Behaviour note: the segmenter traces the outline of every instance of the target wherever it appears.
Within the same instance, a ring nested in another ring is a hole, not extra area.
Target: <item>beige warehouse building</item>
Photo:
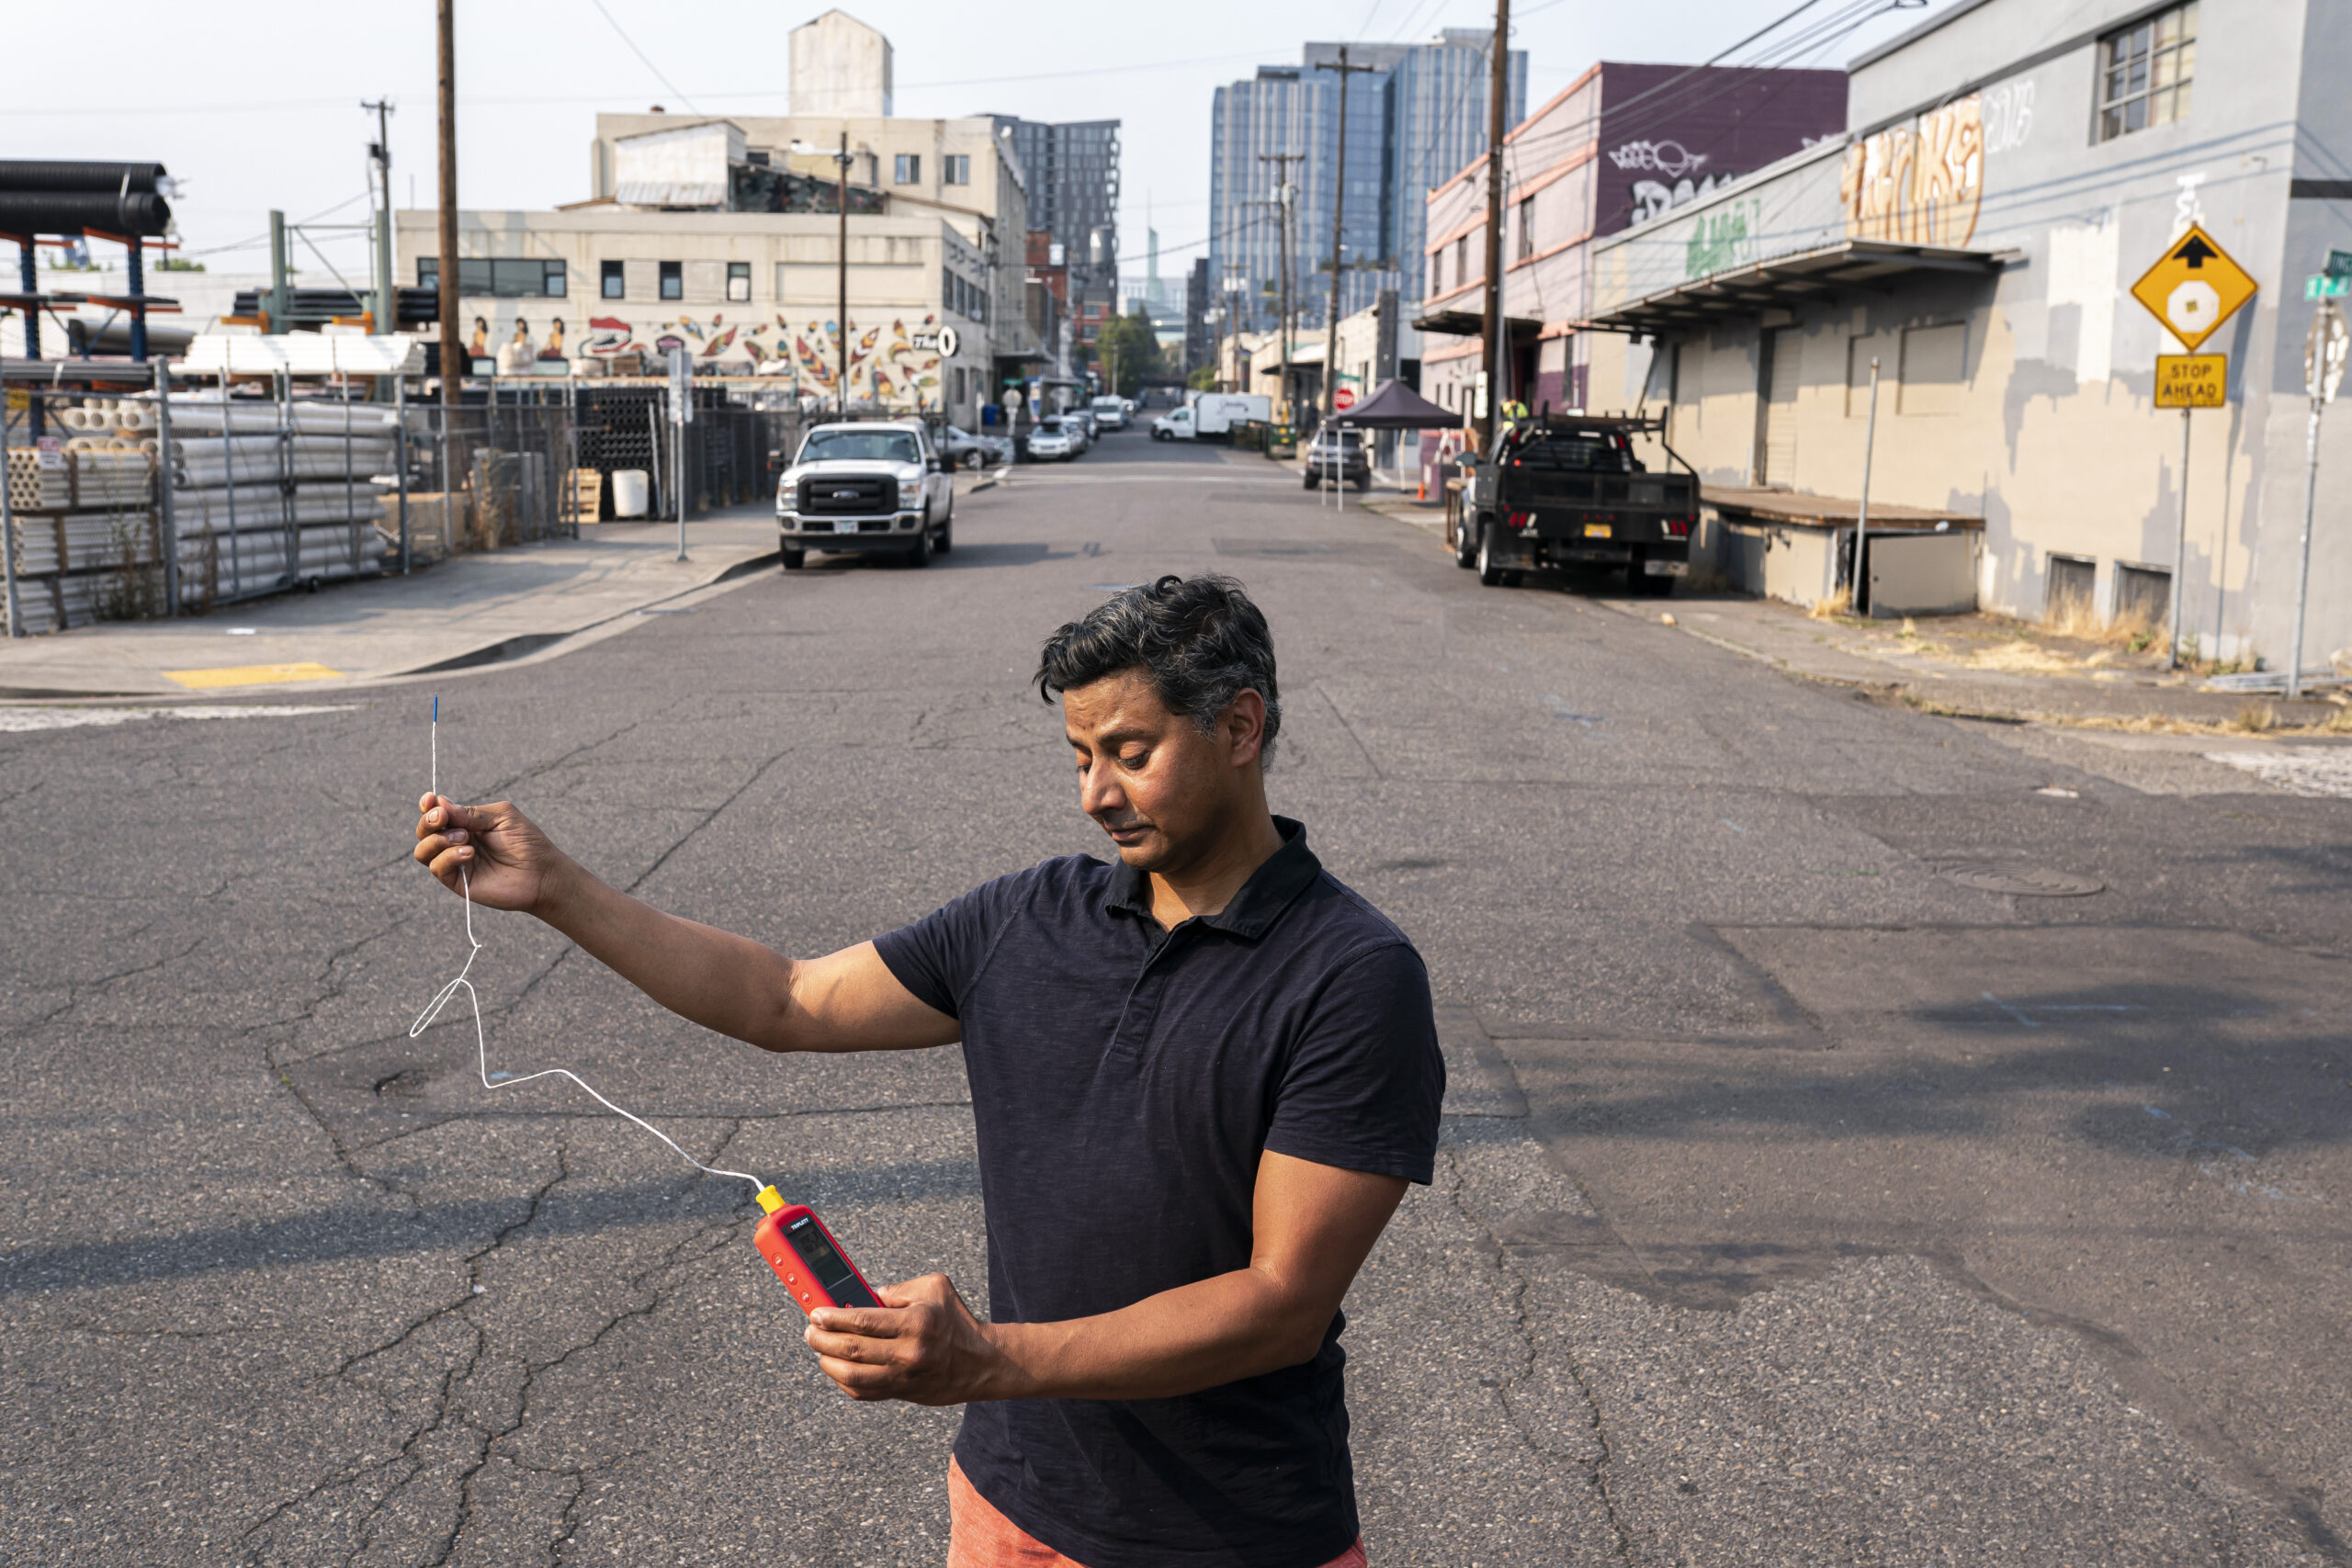
[[[1983,520],[1975,597],[1984,607],[2029,618],[2077,606],[2097,617],[2166,620],[2186,499],[2180,631],[2205,656],[2284,666],[2293,637],[2305,496],[2304,280],[2352,240],[2352,179],[2324,149],[2346,146],[2352,116],[2338,88],[2352,56],[2340,9],[2301,0],[2213,0],[2156,7],[2113,0],[2057,14],[2027,0],[1978,0],[1954,7],[1855,64],[1847,131],[1593,245],[1590,405],[1668,411],[1672,444],[1716,491],[1780,491],[1781,513],[1859,498],[1878,363],[1871,501]],[[2129,291],[2144,271],[2182,245],[2193,223],[2244,267],[2259,289],[2202,347],[2227,355],[2226,406],[2194,412],[2183,474],[2183,414],[2154,406],[2156,357],[2181,345]],[[2302,667],[2352,660],[2352,418],[2337,413],[2324,438]]]

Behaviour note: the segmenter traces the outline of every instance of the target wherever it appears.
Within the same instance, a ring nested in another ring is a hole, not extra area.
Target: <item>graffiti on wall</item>
[[[1685,277],[1700,277],[1724,271],[1755,259],[1755,243],[1762,231],[1760,203],[1753,197],[1746,201],[1729,200],[1716,210],[1700,215],[1693,222],[1685,247]]]
[[[715,313],[707,319],[686,316],[648,321],[606,315],[591,316],[573,347],[567,348],[566,325],[560,319],[547,321],[547,342],[528,355],[543,364],[562,365],[570,354],[605,359],[633,353],[659,362],[678,347],[686,350],[703,373],[768,377],[785,380],[797,391],[829,399],[836,395],[842,328],[831,319],[796,323],[780,313],[763,322]],[[901,316],[861,332],[854,320],[848,324],[850,399],[912,409],[941,406],[944,376],[939,318],[927,312],[919,318]],[[475,317],[469,346],[477,358],[490,356],[492,328],[488,318]],[[532,347],[532,322],[519,316],[512,324],[509,344]]]
[[[1616,169],[1657,177],[1637,177],[1630,183],[1631,222],[1641,223],[1697,198],[1738,177],[1734,170],[1709,168],[1711,154],[1691,152],[1678,141],[1638,140],[1627,143],[1606,154]]]
[[[1984,140],[1980,96],[1973,95],[1919,116],[1913,125],[1894,127],[1851,145],[1847,152],[1838,185],[1848,237],[1951,248],[1965,246],[1974,234],[1983,194]]]

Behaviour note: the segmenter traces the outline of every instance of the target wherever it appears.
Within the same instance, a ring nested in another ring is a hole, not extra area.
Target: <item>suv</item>
[[[952,547],[953,482],[925,425],[918,421],[825,423],[810,429],[792,464],[779,476],[776,503],[783,569],[801,570],[808,549],[895,555],[912,566],[926,566],[934,551],[944,553]]]
[[[1327,424],[1316,431],[1304,456],[1303,484],[1306,489],[1319,490],[1324,483],[1351,483],[1358,491],[1369,490],[1372,482],[1371,465],[1363,434],[1357,430]]]
[[[1071,460],[1080,449],[1076,425],[1057,415],[1049,415],[1038,421],[1024,440],[1026,454],[1032,461]]]

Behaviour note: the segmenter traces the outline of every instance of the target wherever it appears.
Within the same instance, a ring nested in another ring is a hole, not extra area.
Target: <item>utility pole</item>
[[[844,123],[835,161],[837,165],[837,307],[840,327],[837,347],[838,398],[842,418],[848,417],[850,320],[847,306],[847,216],[849,176],[852,156],[849,151],[849,132]]]
[[[459,406],[462,378],[468,369],[459,311],[459,265],[458,254],[458,205],[454,63],[454,0],[437,0],[438,251],[438,313],[441,331],[441,397],[445,410]]]
[[[1347,141],[1348,79],[1351,73],[1369,73],[1377,68],[1371,65],[1350,65],[1347,47],[1340,47],[1338,62],[1318,62],[1314,69],[1339,73],[1338,148],[1333,204],[1329,299],[1327,310],[1327,339],[1324,355],[1322,416],[1327,423],[1333,415],[1337,385],[1337,330],[1340,313]]]
[[[1492,457],[1495,451],[1498,410],[1502,398],[1503,299],[1502,273],[1503,156],[1509,72],[1508,44],[1510,0],[1497,0],[1495,30],[1489,62],[1489,91],[1485,309],[1483,369],[1486,389],[1480,431],[1482,457]]]
[[[377,334],[390,333],[398,331],[398,283],[394,272],[391,195],[390,185],[390,160],[388,118],[394,107],[388,101],[362,102],[361,108],[374,111],[379,118],[379,136],[368,151],[379,182],[375,253],[375,268],[378,285],[371,325]]]
[[[1286,423],[1295,423],[1290,417],[1293,344],[1293,295],[1291,245],[1291,217],[1295,190],[1289,177],[1290,164],[1304,162],[1305,153],[1280,152],[1258,155],[1259,162],[1276,164],[1277,180],[1274,204],[1277,211],[1281,288],[1278,317],[1280,335],[1280,389]]]

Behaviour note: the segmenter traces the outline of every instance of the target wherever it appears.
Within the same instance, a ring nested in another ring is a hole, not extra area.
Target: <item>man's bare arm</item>
[[[602,882],[561,852],[510,803],[469,807],[429,795],[421,801],[414,858],[452,891],[461,891],[461,872],[476,904],[532,914],[561,932],[665,1008],[705,1027],[772,1051],[843,1051],[917,1048],[949,1043],[961,1037],[957,1021],[919,1001],[889,971],[869,941],[815,960],[792,960],[750,940],[665,913]]]
[[[1114,1313],[1056,1323],[981,1324],[974,1318],[944,1276],[933,1275],[880,1291],[882,1309],[820,1309],[806,1334],[824,1370],[854,1399],[899,1399],[933,1404],[1009,1398],[1140,1399],[1171,1397],[1302,1363],[1315,1356],[1350,1284],[1405,1192],[1403,1179],[1344,1170],[1269,1152],[1262,1156],[1253,1196],[1253,1249],[1250,1266],[1151,1296]]]

